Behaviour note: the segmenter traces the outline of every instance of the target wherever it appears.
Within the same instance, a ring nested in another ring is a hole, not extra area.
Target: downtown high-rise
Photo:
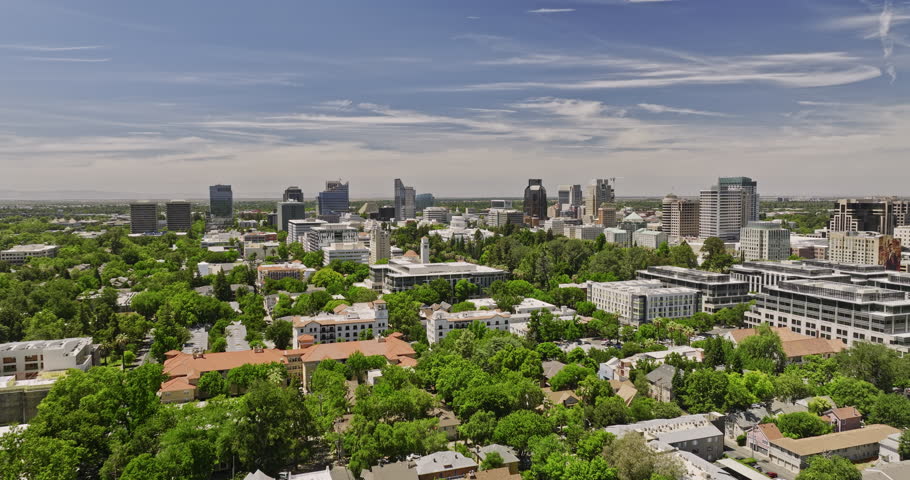
[[[177,232],[185,232],[190,230],[192,223],[192,219],[191,206],[190,202],[182,200],[173,200],[165,203],[167,226],[168,231]]]
[[[584,194],[585,215],[591,220],[598,215],[598,209],[605,204],[613,203],[615,200],[615,192],[608,179],[593,179],[590,184],[585,187]]]
[[[735,241],[739,239],[741,229],[750,222],[759,220],[759,195],[757,189],[757,182],[747,177],[721,177],[716,185],[700,192],[699,219],[699,238],[704,238],[716,237],[726,241]]]
[[[528,179],[528,185],[524,191],[524,195],[523,212],[525,217],[543,220],[547,219],[547,202],[546,191],[542,183],[542,179]]]
[[[350,211],[349,191],[349,186],[348,182],[342,182],[339,180],[330,180],[326,182],[326,187],[324,191],[318,193],[317,198],[317,213],[320,215],[335,215],[348,212]]]
[[[283,202],[304,202],[304,194],[302,190],[299,186],[290,186],[285,189],[283,196]]]
[[[210,215],[217,218],[229,219],[233,217],[233,197],[231,185],[220,185],[214,185],[209,187],[210,197]]]
[[[394,179],[394,199],[395,217],[396,221],[411,219],[416,217],[416,193],[415,189],[404,185],[401,179]]]

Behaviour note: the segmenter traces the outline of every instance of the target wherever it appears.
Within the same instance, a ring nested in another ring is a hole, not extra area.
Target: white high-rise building
[[[898,246],[892,246],[894,237],[874,232],[852,231],[848,232],[830,232],[828,253],[830,262],[852,264],[886,265],[891,249],[896,249],[899,257],[900,250]]]
[[[740,238],[740,252],[743,260],[748,261],[761,260],[780,261],[788,259],[791,253],[790,246],[790,232],[774,222],[750,222],[747,226],[741,229]]]
[[[757,221],[759,214],[759,195],[757,191],[757,182],[747,177],[721,177],[717,184],[706,190],[700,192],[699,238],[717,237],[723,240],[735,241],[739,239],[740,229],[752,221]]]
[[[314,228],[327,224],[327,221],[316,219],[293,219],[288,221],[288,230],[287,243],[300,243],[305,246],[307,241],[306,238],[306,234]]]

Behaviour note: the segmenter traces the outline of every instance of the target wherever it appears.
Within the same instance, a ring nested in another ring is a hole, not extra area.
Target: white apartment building
[[[792,280],[764,287],[761,293],[756,295],[756,304],[746,315],[746,325],[755,326],[765,323],[778,327],[787,327],[795,332],[810,336],[841,340],[850,346],[859,341],[878,343],[903,352],[910,352],[910,303],[906,292],[875,287],[820,280]]]
[[[26,263],[30,258],[41,257],[56,257],[58,250],[58,246],[42,244],[28,244],[15,246],[7,250],[0,251],[0,261],[15,265]]]
[[[324,265],[329,265],[332,261],[347,262],[352,262],[362,264],[368,264],[370,260],[370,250],[360,242],[354,242],[350,243],[334,243],[323,249],[324,257]]]
[[[900,240],[901,246],[906,248],[910,247],[910,225],[904,225],[902,226],[898,226],[894,228],[893,238]]]
[[[600,235],[604,233],[604,227],[597,225],[564,225],[563,234],[567,237],[572,239],[589,240],[596,240]]]
[[[464,262],[430,263],[420,263],[405,259],[391,259],[388,264],[380,265],[371,265],[370,283],[373,289],[385,293],[393,293],[408,290],[417,285],[425,284],[439,278],[447,280],[453,288],[459,280],[465,279],[479,286],[481,290],[488,288],[495,280],[508,280],[508,272],[491,267]]]
[[[59,371],[74,368],[85,371],[97,362],[96,349],[90,336],[83,338],[71,338],[55,340],[42,340],[6,343],[0,345],[0,361],[2,365],[0,376],[15,376],[17,380],[34,379],[40,371]]]
[[[742,228],[740,232],[740,252],[742,259],[746,261],[761,260],[781,261],[789,258],[791,253],[790,232],[774,222],[750,222],[747,226]]]
[[[594,282],[589,285],[587,292],[588,301],[594,303],[598,309],[619,315],[621,320],[628,323],[639,324],[651,322],[656,318],[684,318],[692,316],[699,311],[701,294],[698,290],[682,287],[665,288],[659,280],[632,280],[620,282]]]
[[[838,263],[880,265],[885,263],[884,253],[891,244],[893,237],[875,232],[861,232],[850,231],[846,232],[830,232],[828,253],[830,261]]]
[[[301,281],[307,281],[317,270],[309,268],[300,261],[293,261],[295,262],[267,265],[262,265],[257,268],[258,277],[257,278],[257,285],[260,287],[264,285],[267,279],[276,280],[280,280],[284,278],[291,277],[295,278]]]
[[[450,313],[442,311],[436,311],[431,315],[426,324],[427,339],[429,343],[436,343],[442,340],[446,335],[454,330],[467,328],[475,321],[479,321],[484,324],[487,328],[502,331],[509,331],[510,318],[510,314],[496,311],[470,311],[455,313]]]
[[[312,230],[313,228],[322,226],[327,224],[326,220],[312,219],[292,219],[288,221],[288,230],[287,243],[299,243],[305,247],[307,243],[306,237],[306,233]]]
[[[709,313],[714,313],[726,307],[731,307],[748,302],[752,299],[749,294],[749,286],[748,282],[732,279],[730,275],[672,266],[654,266],[636,272],[639,279],[658,280],[668,287],[685,287],[695,289],[701,292],[700,302],[702,311]]]
[[[768,261],[748,261],[731,266],[730,275],[733,280],[749,282],[749,292],[760,292],[766,286],[773,286],[782,281],[805,279],[824,280],[845,283],[850,283],[852,277],[847,274],[837,272],[831,266],[812,265],[797,261],[772,262]]]
[[[652,249],[657,249],[661,244],[670,242],[668,234],[662,231],[643,229],[639,229],[632,233],[632,244],[642,247]]]
[[[293,348],[301,348],[300,336],[309,335],[313,337],[312,342],[325,343],[345,342],[358,341],[363,331],[371,330],[373,336],[379,336],[388,329],[388,311],[386,303],[382,300],[377,300],[373,302],[357,303],[349,306],[341,305],[332,313],[320,313],[314,316],[294,316],[281,318],[292,322],[294,329]]]
[[[305,234],[306,238],[306,242],[304,245],[306,251],[311,252],[321,250],[327,248],[334,243],[351,243],[357,241],[358,234],[358,230],[348,224],[339,223],[337,224],[327,224],[313,227]]]

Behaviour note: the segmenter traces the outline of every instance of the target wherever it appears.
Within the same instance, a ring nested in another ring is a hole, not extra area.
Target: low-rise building
[[[650,322],[656,318],[689,318],[700,310],[701,291],[685,287],[667,287],[658,280],[632,280],[620,282],[603,282],[591,283],[587,290],[587,299],[596,305],[598,309],[619,315],[622,321],[636,325]]]
[[[162,383],[158,393],[162,403],[183,403],[195,400],[200,398],[197,386],[199,379],[206,373],[214,371],[226,376],[231,369],[249,364],[288,363],[284,350],[258,349],[230,352],[208,353],[185,353],[174,350],[166,353],[163,372],[168,379]]]
[[[267,232],[255,231],[253,232],[248,232],[243,234],[241,238],[244,243],[257,243],[278,242],[277,232]]]
[[[830,409],[824,412],[821,417],[824,421],[832,426],[834,432],[839,432],[858,429],[862,427],[862,414],[855,407],[850,406],[846,407]]]
[[[676,373],[677,369],[671,365],[663,364],[646,375],[649,386],[649,396],[661,402],[670,402],[674,400],[675,396],[673,386],[673,379]]]
[[[878,456],[880,442],[891,435],[902,431],[887,425],[869,425],[864,428],[799,439],[784,437],[770,440],[769,459],[770,463],[794,473],[798,473],[807,466],[807,461],[810,457],[818,455],[836,455],[855,462],[870,460]]]
[[[248,260],[263,260],[269,257],[278,256],[279,248],[281,244],[275,241],[259,243],[244,242],[243,247],[243,257]]]
[[[386,303],[382,300],[366,303],[356,303],[352,305],[340,305],[331,313],[325,313],[321,312],[313,316],[297,316],[285,317],[281,319],[289,321],[293,324],[294,330],[293,348],[303,348],[300,340],[301,336],[309,335],[313,338],[308,342],[331,343],[342,341],[348,342],[358,340],[367,331],[372,332],[371,338],[380,334],[388,329],[388,312]]]
[[[37,379],[39,372],[61,371],[73,368],[85,371],[97,363],[99,359],[97,347],[93,342],[91,337],[83,337],[52,340],[40,340],[4,343],[0,345],[0,361],[2,365],[0,376],[13,376],[16,380]]]
[[[478,464],[472,459],[466,457],[459,452],[451,451],[441,451],[420,457],[414,461],[418,480],[426,480],[449,479],[465,478],[470,474],[478,470]]]
[[[509,331],[510,319],[510,314],[502,312],[482,310],[483,311],[469,311],[454,313],[450,313],[442,311],[436,311],[431,315],[426,324],[427,339],[429,343],[436,343],[442,340],[450,333],[455,330],[467,328],[476,321],[485,325],[488,329],[504,331]]]
[[[308,386],[310,378],[320,362],[329,359],[344,363],[354,352],[359,352],[365,356],[373,356],[377,355],[385,357],[389,364],[405,367],[416,367],[416,353],[408,342],[401,339],[402,334],[397,332],[385,337],[380,337],[369,340],[319,344],[300,345],[301,348],[285,351],[288,357],[289,371],[293,369],[300,372],[302,385]]]
[[[419,259],[391,259],[388,264],[370,265],[371,274],[370,281],[373,289],[385,293],[393,293],[408,290],[415,286],[429,283],[436,279],[443,279],[449,282],[453,288],[458,281],[464,279],[480,287],[481,292],[497,280],[508,280],[508,272],[491,267],[464,262],[432,263],[420,263]]]
[[[897,463],[901,461],[900,446],[900,441],[901,433],[894,433],[889,435],[884,439],[879,442],[879,458],[882,462],[889,463]]]
[[[669,237],[667,233],[660,231],[643,228],[635,231],[632,235],[632,244],[641,247],[648,248],[653,250],[658,248],[661,244],[669,242]]]
[[[701,310],[708,313],[714,313],[722,309],[736,306],[751,301],[748,282],[732,279],[729,275],[718,273],[672,266],[653,266],[637,272],[637,278],[647,280],[658,280],[668,287],[683,287],[695,289],[701,292]]]
[[[323,248],[324,260],[324,265],[328,265],[333,262],[350,262],[362,264],[369,264],[370,260],[370,249],[366,247],[363,243],[357,242],[350,242],[346,243],[333,243],[327,247]]]
[[[632,242],[632,235],[629,231],[616,227],[608,227],[603,230],[605,237],[606,243],[616,244],[625,247],[631,246]]]
[[[214,231],[206,234],[200,242],[202,248],[217,247],[233,247],[238,243],[242,235],[239,231]]]
[[[51,257],[56,257],[58,251],[58,247],[54,245],[40,244],[17,245],[9,249],[0,251],[0,261],[15,265],[27,263],[30,258]]]
[[[481,463],[486,460],[486,457],[489,453],[494,452],[498,454],[502,460],[502,467],[508,469],[509,473],[514,474],[518,474],[519,460],[515,451],[510,447],[497,444],[492,444],[479,448],[477,451],[477,457],[480,459]]]
[[[841,341],[805,335],[786,327],[771,327],[772,331],[780,338],[784,353],[789,363],[801,363],[804,357],[811,355],[830,358],[848,347]],[[758,333],[757,328],[744,328],[730,331],[725,334],[725,338],[737,345],[745,339]]]
[[[618,425],[607,427],[606,431],[618,437],[631,432],[636,432],[642,434],[648,442],[656,441],[681,451],[688,452],[710,462],[714,462],[723,456],[723,434],[716,425],[723,417],[718,414],[687,415],[671,419],[650,420],[626,425]]]
[[[910,459],[903,461],[897,461],[893,463],[880,463],[862,470],[862,480],[895,480],[903,478],[910,469]]]
[[[308,267],[299,261],[286,263],[265,265],[260,265],[257,269],[257,286],[261,287],[265,284],[266,280],[279,280],[290,277],[302,281],[308,280],[317,270]]]
[[[598,377],[604,380],[619,380],[629,378],[633,369],[641,362],[648,362],[658,365],[663,365],[669,355],[674,354],[678,355],[687,360],[699,362],[703,361],[704,357],[704,349],[684,345],[672,347],[666,350],[639,353],[623,359],[619,359],[615,357],[599,365]]]
[[[564,225],[563,233],[567,238],[585,240],[596,240],[604,231],[603,226],[597,225]]]

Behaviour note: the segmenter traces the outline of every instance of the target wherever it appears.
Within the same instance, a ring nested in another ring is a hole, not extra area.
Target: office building
[[[485,220],[486,225],[492,227],[502,227],[508,224],[519,225],[523,225],[524,221],[524,217],[523,212],[510,209],[490,209]]]
[[[436,279],[443,279],[450,282],[452,289],[459,280],[465,279],[480,287],[479,291],[486,289],[495,281],[508,279],[509,273],[495,268],[464,262],[428,263],[418,263],[405,259],[393,259],[384,265],[370,265],[371,275],[370,282],[374,290],[386,293],[393,293],[408,290],[417,285],[427,284]]]
[[[700,291],[691,288],[681,287],[666,288],[659,280],[632,280],[631,281],[590,283],[587,292],[587,299],[596,305],[598,309],[618,315],[622,321],[636,325],[650,322],[657,318],[687,318],[700,311]]]
[[[358,230],[348,224],[337,223],[331,224],[327,223],[319,226],[315,226],[305,233],[306,241],[304,245],[306,251],[310,252],[324,249],[335,243],[349,243],[356,242],[358,238]]]
[[[320,216],[338,215],[350,211],[349,194],[349,182],[342,183],[340,180],[334,181],[326,181],[326,186],[325,190],[317,194],[317,211]]]
[[[142,201],[130,203],[130,232],[133,234],[143,234],[154,233],[158,231],[158,206],[156,202]]]
[[[13,265],[19,265],[27,263],[30,258],[51,257],[56,257],[58,250],[58,246],[43,244],[27,244],[15,246],[9,249],[0,251],[0,261]]]
[[[428,221],[434,221],[438,223],[447,224],[450,220],[450,213],[447,207],[435,207],[431,206],[423,209],[423,218]]]
[[[564,225],[562,234],[568,238],[584,240],[596,240],[600,235],[604,233],[604,229],[597,225]]]
[[[529,179],[528,184],[524,192],[523,213],[525,217],[532,218],[537,218],[544,221],[547,217],[547,204],[546,191],[542,184],[542,179]]]
[[[424,193],[415,195],[416,209],[418,211],[424,211],[426,208],[434,206],[435,202],[435,198],[433,194],[429,193]]]
[[[598,208],[594,218],[594,222],[602,227],[608,227],[608,228],[617,226],[617,217],[615,205],[611,204],[604,204]]]
[[[667,233],[670,238],[677,239],[699,236],[699,202],[687,199],[681,199],[675,195],[671,194],[665,197],[662,202],[662,215],[661,220],[662,226],[662,230]]]
[[[288,243],[299,243],[305,246],[307,241],[306,234],[314,228],[320,226],[327,225],[326,221],[318,219],[300,219],[296,220],[288,220],[288,235],[286,241]]]
[[[906,225],[910,219],[907,215],[910,202],[887,198],[883,199],[841,199],[835,203],[828,230],[832,232],[870,231],[888,235],[892,234],[896,226]]]
[[[16,380],[36,379],[40,372],[51,371],[63,371],[74,368],[84,371],[98,363],[99,358],[97,349],[90,337],[70,338],[54,340],[42,340],[15,342],[0,344],[0,358],[2,358],[2,371],[0,377],[7,376],[14,376]]]
[[[835,263],[852,264],[882,265],[889,270],[899,270],[901,263],[901,246],[900,241],[895,239],[891,236],[875,232],[857,231],[848,231],[844,232],[830,232],[828,254],[829,260]]]
[[[658,249],[662,243],[668,243],[669,239],[667,234],[665,232],[641,228],[632,233],[632,244],[637,246],[652,249]]]
[[[405,186],[400,179],[394,179],[394,198],[395,220],[398,221],[416,218],[416,193],[413,187]]]
[[[603,232],[605,236],[606,243],[610,243],[619,245],[625,247],[631,246],[632,242],[632,233],[621,228],[612,227],[614,228],[605,228]]]
[[[814,337],[840,340],[851,346],[856,340],[882,344],[903,352],[910,352],[910,304],[906,292],[875,287],[820,280],[792,280],[780,282],[773,286],[766,286],[755,296],[756,304],[746,315],[746,325],[754,326],[766,323],[779,327],[788,327],[795,332]]]
[[[672,266],[653,266],[637,272],[637,278],[651,280],[659,280],[668,287],[686,287],[701,291],[701,311],[708,313],[714,313],[724,308],[733,307],[751,301],[748,282],[732,279],[730,275]]]
[[[231,185],[215,185],[209,187],[210,199],[210,216],[221,219],[231,219],[233,216],[233,197]]]
[[[282,200],[284,202],[304,202],[304,195],[302,189],[298,186],[290,186],[285,189]]]
[[[759,222],[749,222],[746,227],[742,228],[740,234],[740,254],[742,259],[746,261],[760,260],[781,261],[789,258],[791,250],[789,230],[782,228],[779,223],[757,221]]]
[[[166,213],[167,227],[168,231],[177,232],[185,232],[189,231],[192,225],[192,215],[190,202],[182,200],[173,200],[166,203]]]
[[[468,328],[476,321],[480,322],[491,330],[509,331],[511,314],[504,312],[486,310],[452,313],[439,310],[432,313],[426,323],[427,341],[432,344],[441,341],[448,334],[456,330]]]
[[[370,231],[370,251],[369,264],[375,264],[381,260],[389,259],[391,256],[390,233],[377,225]]]
[[[894,238],[899,240],[902,248],[910,248],[910,225],[904,225],[895,227],[893,235]]]
[[[584,202],[581,185],[577,184],[572,185],[560,185],[558,188],[558,202],[561,206],[563,210],[567,210],[571,207],[578,207],[582,206]]]
[[[717,237],[723,240],[735,241],[739,239],[740,229],[752,221],[757,221],[759,216],[759,195],[757,191],[757,182],[747,177],[723,177],[718,179],[718,184],[700,193],[699,217],[699,238]]]
[[[278,229],[281,231],[288,231],[289,221],[306,219],[307,217],[304,203],[295,201],[288,201],[284,202],[278,202],[276,210],[278,214]]]
[[[495,199],[491,200],[491,204],[490,209],[512,209],[512,204],[513,206],[512,200]]]
[[[371,331],[370,339],[380,336],[388,329],[388,309],[386,304],[382,299],[371,302],[346,305],[332,313],[320,312],[313,316],[294,316],[281,318],[292,323],[294,330],[294,348],[303,348],[299,341],[300,337],[307,335],[313,337],[312,341],[320,343],[349,342],[359,340],[364,331]]]
[[[760,261],[746,261],[741,264],[733,265],[730,270],[730,275],[733,280],[749,282],[749,292],[760,292],[766,286],[773,286],[782,281],[805,279],[822,280],[845,283],[851,283],[852,277],[848,274],[836,272],[831,266],[812,265],[799,261],[784,261],[780,262]]]
[[[605,204],[613,203],[615,200],[615,194],[614,189],[608,179],[593,179],[589,185],[585,186],[584,197],[585,214],[593,218],[597,213],[598,209]]]
[[[347,243],[333,243],[322,249],[324,256],[324,265],[328,265],[333,262],[351,262],[361,264],[368,264],[370,259],[370,249],[366,247],[363,243],[357,242],[349,242]]]

